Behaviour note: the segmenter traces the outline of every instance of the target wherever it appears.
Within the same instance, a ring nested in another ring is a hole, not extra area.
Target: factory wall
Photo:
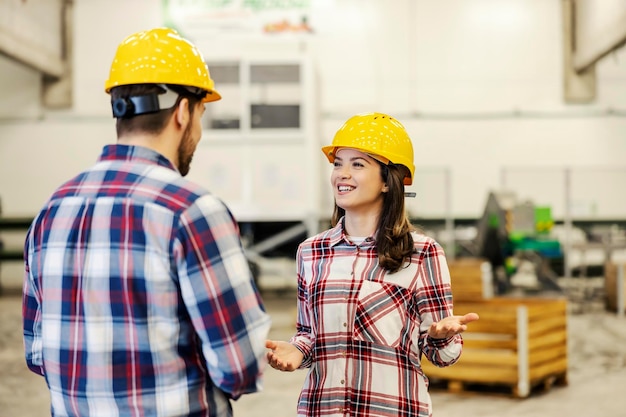
[[[308,19],[315,32],[308,35],[269,37],[263,34],[198,39],[207,60],[224,58],[278,58],[302,53],[310,58],[316,74],[316,135],[320,145],[330,142],[335,131],[352,114],[379,110],[393,115],[403,122],[414,141],[417,170],[414,189],[419,196],[408,204],[413,216],[444,217],[448,211],[455,217],[480,217],[489,191],[512,186],[521,197],[554,207],[556,217],[564,214],[564,184],[570,181],[574,214],[581,217],[626,218],[626,205],[618,192],[626,179],[626,54],[620,49],[596,64],[597,94],[590,103],[568,104],[563,100],[563,33],[561,0],[335,0],[315,1]],[[0,193],[3,215],[32,215],[60,182],[93,163],[103,145],[115,141],[114,123],[103,87],[116,46],[128,33],[164,24],[161,0],[74,0],[72,107],[54,111],[41,106],[42,82],[40,73],[0,56]],[[328,200],[325,168],[320,183]],[[306,157],[323,159],[321,152]],[[280,146],[267,152],[281,152]]]

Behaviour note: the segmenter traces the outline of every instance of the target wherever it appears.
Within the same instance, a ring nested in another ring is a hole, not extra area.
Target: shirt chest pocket
[[[406,331],[408,321],[406,303],[406,289],[395,285],[369,281],[364,281],[359,292],[355,315],[354,336],[355,340],[374,343],[392,347],[399,347]]]

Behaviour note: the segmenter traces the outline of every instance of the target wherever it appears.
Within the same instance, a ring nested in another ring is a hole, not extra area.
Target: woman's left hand
[[[428,333],[429,336],[434,339],[445,339],[466,331],[468,323],[478,320],[479,318],[478,314],[474,313],[469,313],[462,316],[450,316],[432,324],[429,328]]]

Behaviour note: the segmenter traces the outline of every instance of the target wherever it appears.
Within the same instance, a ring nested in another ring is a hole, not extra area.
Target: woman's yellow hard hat
[[[331,145],[322,147],[322,150],[330,162],[333,163],[338,149],[344,147],[353,148],[368,154],[386,164],[390,163],[402,165],[407,168],[407,174],[404,179],[404,185],[411,185],[415,171],[413,146],[410,138],[403,125],[396,119],[386,114],[373,112],[355,115],[346,121],[342,127],[337,131]]]

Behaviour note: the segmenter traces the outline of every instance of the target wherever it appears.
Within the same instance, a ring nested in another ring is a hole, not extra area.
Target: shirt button
[[[344,322],[343,325],[343,327],[347,327],[347,323]]]
[[[340,382],[342,383],[340,384],[345,384],[345,380],[342,379]]]

